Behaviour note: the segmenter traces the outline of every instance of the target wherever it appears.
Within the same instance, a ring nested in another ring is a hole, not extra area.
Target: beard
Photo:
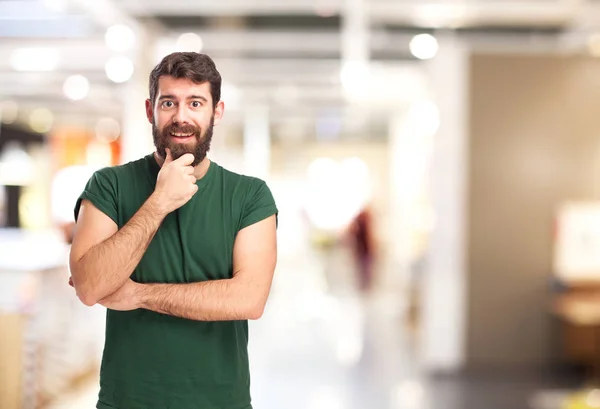
[[[163,159],[166,159],[166,147],[170,150],[173,161],[188,153],[194,154],[194,160],[190,166],[195,166],[205,159],[208,151],[209,151],[213,133],[214,121],[214,116],[212,116],[209,125],[204,132],[199,128],[193,125],[180,125],[173,123],[168,124],[160,131],[155,124],[152,124],[152,131],[154,143],[158,153]],[[196,142],[188,143],[178,143],[171,138],[171,133],[182,133],[187,134],[191,133]]]

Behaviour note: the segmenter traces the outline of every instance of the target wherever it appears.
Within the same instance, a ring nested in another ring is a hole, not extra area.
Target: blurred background
[[[95,407],[106,310],[81,305],[68,285],[68,255],[75,201],[93,170],[138,159],[154,150],[144,110],[149,72],[162,57],[173,51],[202,51],[214,58],[223,77],[224,121],[216,128],[210,158],[228,169],[266,179],[280,209],[278,266],[267,310],[261,320],[249,323],[253,405],[257,409],[551,409],[600,408],[600,58],[600,2],[593,0],[195,0],[0,0],[0,395],[0,409],[78,409]]]

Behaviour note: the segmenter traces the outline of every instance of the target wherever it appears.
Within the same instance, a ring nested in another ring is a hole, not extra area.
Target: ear
[[[145,101],[146,113],[148,121],[152,124],[154,123],[154,119],[153,106],[152,102],[148,99]]]
[[[224,112],[225,106],[223,101],[219,101],[216,106],[214,110],[214,125],[218,125],[223,116]]]

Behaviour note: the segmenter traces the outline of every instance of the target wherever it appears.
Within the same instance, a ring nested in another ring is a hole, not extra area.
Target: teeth
[[[180,137],[188,137],[192,135],[190,132],[190,134],[178,133],[172,133],[173,136]]]

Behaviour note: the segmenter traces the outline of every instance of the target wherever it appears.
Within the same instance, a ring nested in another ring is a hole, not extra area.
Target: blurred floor
[[[253,377],[252,392],[254,409],[431,409],[440,407],[446,409],[559,409],[562,394],[536,394],[548,388],[564,388],[568,381],[537,374],[510,374],[503,376],[450,377],[427,379],[419,372],[414,346],[405,328],[403,296],[397,284],[385,279],[368,297],[355,292],[352,266],[342,252],[325,258],[316,256],[280,262],[269,305],[262,319],[251,323],[250,351]],[[65,397],[49,409],[85,409],[94,407],[97,394],[97,379]]]

